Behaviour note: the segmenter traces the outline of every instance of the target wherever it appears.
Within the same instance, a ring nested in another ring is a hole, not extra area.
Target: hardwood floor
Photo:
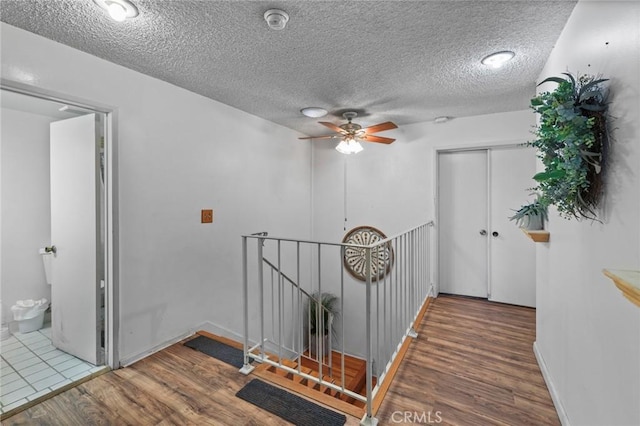
[[[419,337],[412,342],[392,384],[376,416],[382,425],[395,424],[522,425],[560,425],[531,348],[535,335],[535,310],[452,296],[441,296],[431,303],[418,331]],[[275,416],[235,397],[235,393],[256,376],[243,376],[233,367],[178,343],[131,366],[105,374],[2,421],[4,425],[78,425],[101,424],[130,425],[279,425],[288,423]],[[358,425],[359,419],[347,415],[347,426]]]
[[[413,341],[391,387],[376,416],[382,424],[393,424],[405,411],[418,420],[428,417],[430,411],[433,423],[464,425],[561,425],[536,361],[532,348],[535,337],[535,309],[489,302],[481,299],[441,295],[430,306],[418,330],[418,338]]]

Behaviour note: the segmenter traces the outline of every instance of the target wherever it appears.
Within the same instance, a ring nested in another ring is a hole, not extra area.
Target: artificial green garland
[[[568,73],[563,73],[567,78],[553,77],[545,79],[541,84],[548,82],[555,82],[559,85],[554,91],[541,93],[530,101],[532,109],[541,116],[535,133],[537,139],[527,144],[538,148],[538,155],[546,169],[532,177],[539,183],[535,189],[540,193],[539,202],[546,206],[555,205],[563,218],[584,218],[596,220],[596,212],[603,189],[603,173],[608,143],[606,93],[602,85],[608,79],[597,79],[593,76],[583,75],[577,79]]]

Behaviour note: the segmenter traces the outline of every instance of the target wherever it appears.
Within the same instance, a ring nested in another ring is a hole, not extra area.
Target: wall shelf
[[[548,231],[542,230],[528,230],[524,228],[520,228],[529,238],[535,242],[549,242],[550,237],[550,233]]]
[[[615,284],[627,299],[636,305],[640,307],[640,270],[627,270],[607,269],[603,269],[603,274],[612,279]]]

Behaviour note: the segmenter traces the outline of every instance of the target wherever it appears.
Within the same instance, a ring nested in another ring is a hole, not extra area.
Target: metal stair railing
[[[373,414],[373,405],[404,342],[417,336],[414,326],[424,304],[433,292],[431,260],[431,229],[434,223],[430,221],[396,235],[369,245],[335,243],[272,237],[265,232],[242,236],[243,268],[244,364],[240,371],[248,375],[254,368],[250,363],[251,359],[274,366],[365,403],[365,412],[361,425],[377,425],[377,420]],[[301,371],[301,361],[295,369],[282,364],[283,356],[297,357],[299,361],[305,354],[305,347],[311,352],[311,320],[308,309],[305,324],[304,307],[312,303],[317,303],[326,289],[337,293],[341,320],[336,330],[338,347],[333,347],[334,335],[334,315],[323,308],[316,311],[316,331],[328,328],[329,364],[324,363],[324,338],[316,333],[318,378]],[[364,353],[366,364],[366,391],[364,396],[345,388],[345,350],[359,341],[364,333],[364,347],[354,349]],[[361,292],[362,284],[345,276],[342,264],[347,249],[361,250],[364,257],[365,285],[363,296]],[[340,385],[324,380],[324,366],[332,376],[332,355],[334,351],[340,353],[341,363]],[[384,252],[391,252],[391,256],[382,258],[390,264],[372,274],[372,265],[375,258],[377,263]],[[249,241],[256,241],[257,255],[250,264]],[[283,273],[283,264],[295,268],[295,279]],[[277,262],[271,262],[265,258],[265,250],[274,252]],[[278,353],[278,361],[269,359],[267,352]],[[349,296],[349,311],[345,313],[345,295]],[[265,268],[271,276],[271,281],[265,280]],[[354,329],[363,320],[365,326]]]

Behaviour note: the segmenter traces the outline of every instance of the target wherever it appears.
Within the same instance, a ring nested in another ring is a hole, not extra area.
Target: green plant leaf
[[[546,171],[538,173],[537,174],[533,176],[533,179],[539,182],[546,181],[554,179],[561,179],[565,177],[566,175],[566,171],[561,169],[555,169],[557,170]]]
[[[568,76],[571,82],[571,90],[574,91],[575,91],[576,83],[576,81],[572,74],[568,73],[561,73],[564,75]]]
[[[550,77],[544,80],[536,86],[539,86],[547,82],[555,82],[559,84],[565,82],[566,82],[566,80],[559,77]]]

